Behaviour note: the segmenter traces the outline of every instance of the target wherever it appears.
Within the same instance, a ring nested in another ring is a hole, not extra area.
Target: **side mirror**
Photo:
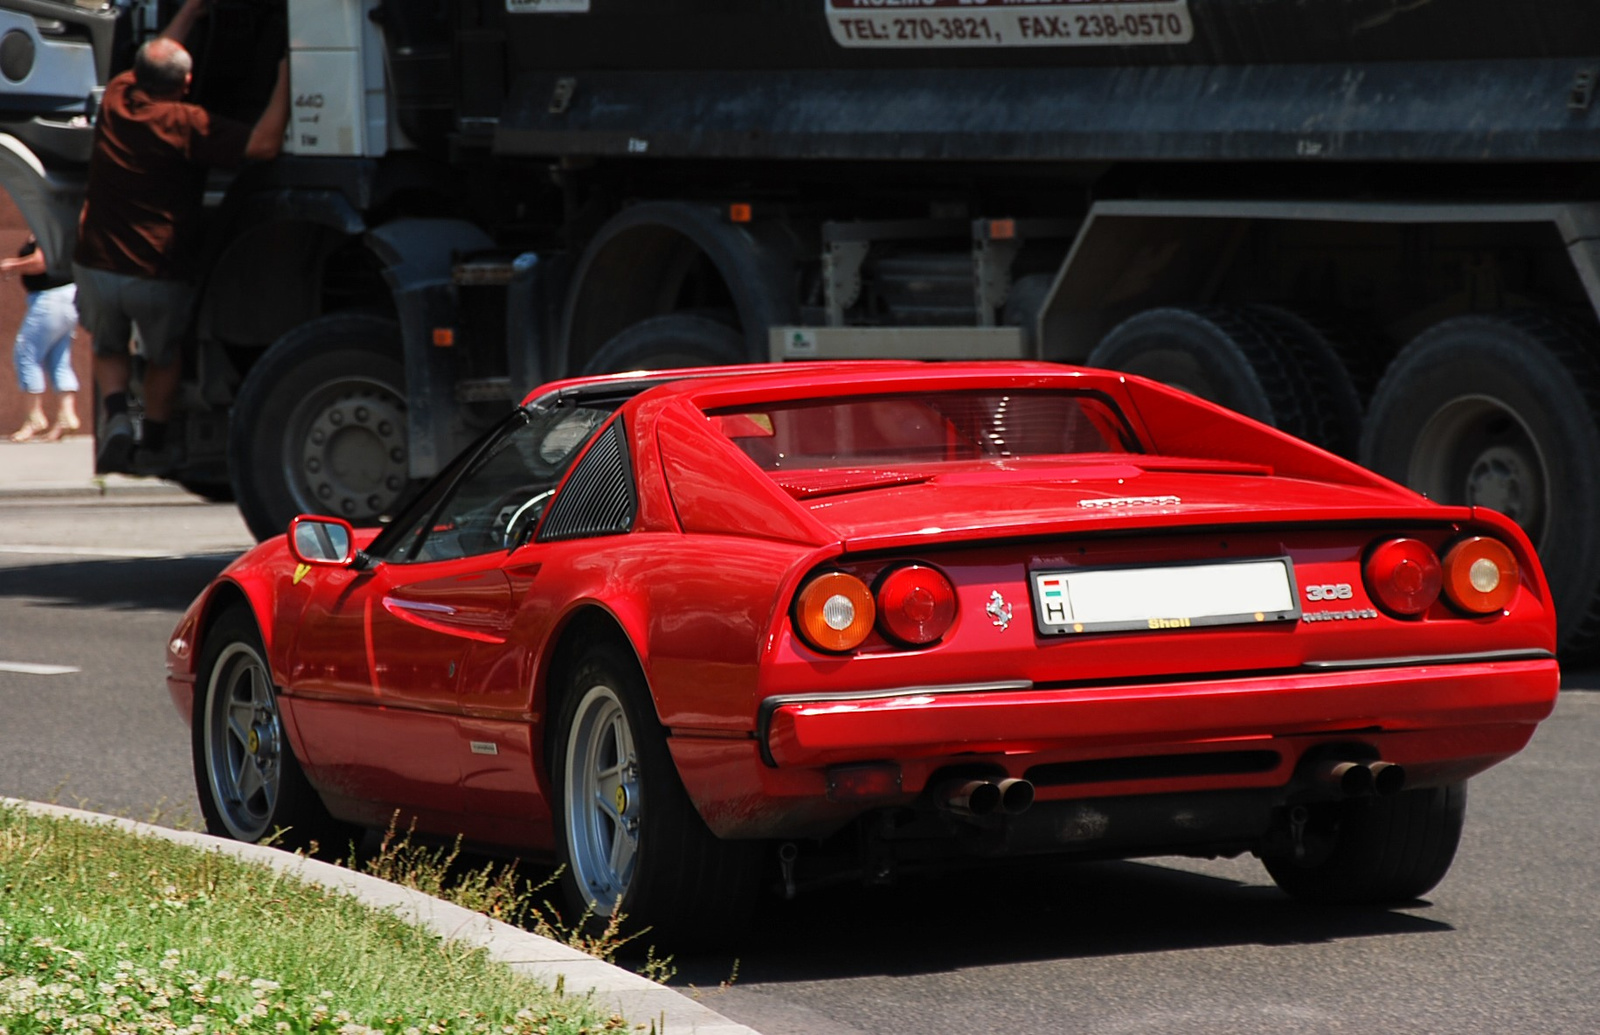
[[[353,526],[347,521],[336,517],[307,515],[300,515],[293,519],[289,527],[287,543],[290,553],[296,561],[308,565],[342,567],[349,566],[357,559],[358,553],[355,548]]]

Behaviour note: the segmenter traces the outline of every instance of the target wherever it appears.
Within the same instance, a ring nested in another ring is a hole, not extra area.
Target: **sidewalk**
[[[36,442],[14,443],[0,437],[0,498],[37,496],[46,497],[79,496],[85,497],[159,495],[187,495],[183,489],[175,484],[154,479],[118,475],[98,476],[94,474],[93,439],[87,435],[74,435],[55,442]]]

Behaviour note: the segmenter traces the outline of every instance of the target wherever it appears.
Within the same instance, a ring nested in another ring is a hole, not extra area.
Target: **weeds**
[[[348,862],[350,868],[467,908],[564,944],[611,964],[616,962],[619,951],[649,933],[649,927],[624,934],[626,915],[613,913],[596,929],[596,918],[587,912],[568,925],[548,900],[548,890],[558,882],[560,870],[531,881],[515,863],[463,866],[460,838],[449,844],[427,843],[416,838],[412,829],[401,831],[395,817],[380,839],[375,853],[365,859],[352,848]],[[657,958],[654,947],[649,947],[638,972],[651,980],[664,983],[677,974],[671,956]]]

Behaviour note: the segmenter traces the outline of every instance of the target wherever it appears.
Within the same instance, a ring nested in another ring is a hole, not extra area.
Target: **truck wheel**
[[[1285,892],[1300,900],[1327,903],[1391,904],[1412,900],[1435,887],[1451,867],[1463,827],[1466,803],[1466,783],[1408,791],[1389,797],[1355,799],[1321,807],[1307,825],[1308,856],[1300,859],[1286,855],[1263,855],[1262,862],[1275,883]]]
[[[1354,459],[1358,456],[1364,407],[1360,381],[1368,367],[1363,350],[1346,346],[1340,332],[1302,313],[1274,306],[1255,305],[1248,307],[1249,317],[1263,323],[1280,349],[1288,350],[1307,379],[1305,386],[1311,394],[1305,404],[1315,423],[1307,439],[1345,458]],[[1369,397],[1376,378],[1372,377],[1365,390]]]
[[[559,805],[554,811],[562,867],[560,879],[571,922],[601,929],[615,910],[628,920],[624,933],[650,927],[649,940],[671,951],[690,942],[712,942],[738,929],[749,914],[757,886],[753,843],[721,841],[711,833],[691,803],[677,775],[643,677],[634,659],[617,646],[601,644],[588,649],[564,683],[551,745],[552,779]]]
[[[276,692],[253,615],[246,606],[236,605],[223,612],[208,633],[199,666],[192,729],[193,764],[202,814],[209,834],[255,843],[277,835],[274,843],[291,848],[308,848],[314,843],[336,858],[347,848],[349,829],[331,818],[304,775],[286,737]]]
[[[396,507],[409,486],[405,384],[400,332],[394,321],[367,313],[336,313],[314,319],[282,335],[251,368],[239,390],[230,421],[229,458],[234,491],[248,528],[260,540],[282,533],[297,513],[319,513],[342,517],[357,524],[370,524]]]
[[[748,358],[744,336],[737,328],[712,316],[699,313],[675,313],[648,318],[632,325],[611,338],[584,364],[583,373],[590,374],[700,366],[719,366],[746,362]]]
[[[1330,449],[1353,451],[1354,436],[1346,427],[1360,410],[1347,378],[1340,379],[1336,361],[1321,353],[1313,336],[1282,314],[1251,308],[1198,307],[1151,309],[1133,316],[1112,330],[1088,357],[1085,363],[1153,378]]]
[[[1600,510],[1600,473],[1593,461],[1600,453],[1600,364],[1583,332],[1549,314],[1531,310],[1452,318],[1422,333],[1398,354],[1374,395],[1362,441],[1363,464],[1442,503],[1486,506],[1516,520],[1546,561],[1562,650],[1585,654],[1600,644],[1600,533],[1592,516]]]

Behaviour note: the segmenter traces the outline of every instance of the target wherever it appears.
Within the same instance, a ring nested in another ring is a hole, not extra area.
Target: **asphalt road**
[[[889,888],[836,887],[765,905],[753,938],[722,953],[676,958],[679,985],[694,986],[705,1004],[768,1035],[1126,1033],[1595,1033],[1600,1025],[1600,670],[1569,671],[1567,693],[1526,752],[1473,782],[1465,840],[1450,876],[1426,901],[1384,912],[1299,907],[1275,891],[1254,859],[1029,866],[908,880]],[[182,826],[196,825],[187,740],[162,686],[162,648],[180,610],[209,577],[251,540],[231,508],[176,497],[126,502],[0,499],[0,792]]]

